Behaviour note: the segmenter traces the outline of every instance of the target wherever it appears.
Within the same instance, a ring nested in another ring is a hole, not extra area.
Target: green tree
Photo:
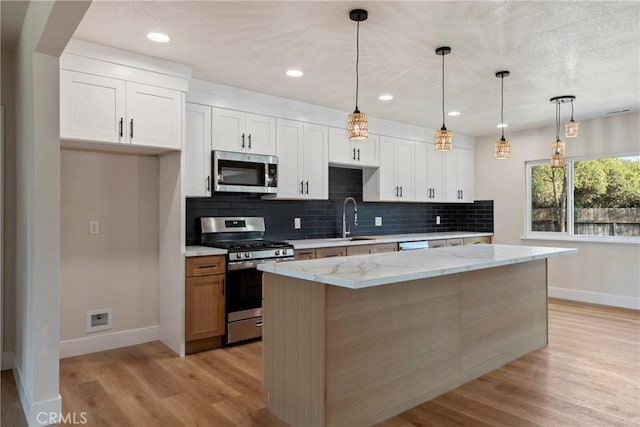
[[[574,203],[577,208],[617,208],[640,207],[640,160],[636,158],[605,158],[592,160],[576,161],[574,165]]]
[[[536,166],[532,168],[532,208],[553,208],[553,227],[552,231],[561,232],[566,232],[566,206],[567,208],[566,172],[565,168],[559,169],[551,168],[550,164],[542,166]]]

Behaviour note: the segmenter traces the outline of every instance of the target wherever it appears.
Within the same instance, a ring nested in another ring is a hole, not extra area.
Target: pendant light
[[[356,88],[355,109],[353,113],[349,114],[347,126],[348,130],[348,136],[349,140],[363,140],[368,138],[368,121],[366,113],[361,113],[358,108],[359,71],[358,73],[359,57],[359,27],[360,23],[368,19],[368,11],[361,9],[355,9],[350,11],[350,20],[357,22],[357,42],[356,46],[357,50],[356,61]]]
[[[442,116],[443,122],[442,126],[435,134],[435,151],[450,151],[452,147],[452,132],[445,127],[445,113],[444,98],[445,88],[444,84],[445,80],[444,67],[444,56],[451,53],[451,47],[438,47],[435,52],[438,55],[442,56]]]
[[[574,121],[574,109],[573,102],[576,96],[571,96],[571,118],[569,122],[565,123],[565,137],[570,138],[579,137],[579,123]]]
[[[504,126],[505,128],[504,119],[504,78],[510,75],[509,71],[500,71],[495,74],[496,78],[501,78],[501,118],[500,125],[502,130],[502,134],[500,140],[496,141],[495,146],[495,159],[508,159],[510,156],[510,141],[505,139],[504,134]]]
[[[565,147],[565,143],[561,141],[559,137],[560,121],[560,105],[562,97],[555,97],[550,99],[551,102],[555,102],[556,106],[556,115],[555,119],[556,131],[556,142],[552,144],[551,168],[564,168],[564,158],[566,150]]]

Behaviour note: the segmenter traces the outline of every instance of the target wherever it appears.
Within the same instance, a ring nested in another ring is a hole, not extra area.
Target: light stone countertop
[[[326,239],[287,240],[293,245],[295,249],[308,249],[328,247],[351,246],[388,243],[406,242],[428,240],[452,239],[459,238],[493,236],[493,233],[471,232],[441,232],[439,233],[417,233],[389,235],[354,236],[356,238],[362,238],[366,237],[366,239],[358,240]]]
[[[326,248],[341,246],[373,245],[381,243],[415,242],[421,240],[461,239],[468,237],[476,237],[493,236],[493,233],[479,233],[463,231],[451,231],[442,233],[421,233],[399,234],[390,234],[375,236],[352,236],[359,240],[325,239],[287,240],[290,244],[291,243],[294,249],[303,249]]]
[[[257,266],[262,271],[352,289],[357,289],[482,269],[537,260],[562,255],[577,253],[576,248],[559,248],[505,245],[479,244],[471,245],[355,256],[275,263],[267,263]]]
[[[201,246],[186,246],[184,256],[187,257],[203,256],[218,255],[227,255],[227,250],[223,249]]]

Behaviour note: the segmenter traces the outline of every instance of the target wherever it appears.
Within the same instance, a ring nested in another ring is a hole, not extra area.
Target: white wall
[[[15,309],[16,235],[15,223],[16,219],[16,151],[15,128],[16,113],[15,96],[15,51],[2,50],[2,56],[1,103],[5,108],[3,144],[3,174],[2,178],[3,192],[3,220],[4,224],[2,236],[4,245],[2,256],[2,283],[3,287],[2,328],[2,369],[9,369],[13,367],[13,353],[15,349]]]
[[[16,229],[15,262],[16,267],[15,328],[15,362],[14,373],[22,406],[29,425],[36,425],[45,420],[37,417],[39,413],[60,413],[61,401],[58,391],[59,363],[59,215],[60,210],[59,195],[60,166],[59,161],[59,55],[86,11],[88,2],[30,2],[21,31],[16,51],[16,181],[15,224],[7,225]],[[48,40],[41,46],[42,39]]]
[[[511,160],[494,160],[493,155],[496,136],[478,138],[475,154],[476,158],[476,173],[475,192],[477,200],[494,200],[494,239],[495,243],[564,247],[575,247],[579,249],[579,254],[551,259],[549,265],[549,277],[550,295],[589,302],[627,307],[640,308],[640,246],[636,244],[596,243],[538,240],[520,240],[524,233],[525,187],[525,161],[549,158],[552,143],[555,139],[555,128],[549,127],[512,133],[507,131],[505,136],[511,141]],[[640,151],[640,115],[636,113],[580,122],[580,137],[566,140],[567,156],[626,154]]]
[[[60,318],[61,357],[73,354],[65,352],[65,341],[110,334],[158,325],[158,157],[63,149],[61,153],[60,298],[61,313]],[[112,308],[112,330],[88,333],[86,331],[86,315],[88,310]],[[89,235],[89,220],[100,220],[100,235]]]

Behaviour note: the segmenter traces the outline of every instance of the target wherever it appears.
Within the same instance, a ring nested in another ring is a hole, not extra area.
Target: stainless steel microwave
[[[277,178],[278,162],[276,156],[260,155],[236,152],[216,151],[212,151],[213,188],[214,192],[236,192],[270,194],[271,193],[277,193]]]

